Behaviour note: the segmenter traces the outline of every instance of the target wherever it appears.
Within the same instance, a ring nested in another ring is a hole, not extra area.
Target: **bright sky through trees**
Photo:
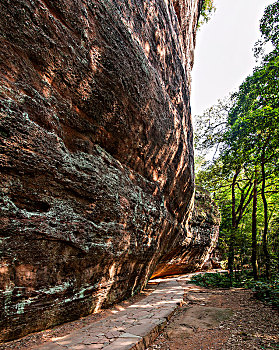
[[[206,24],[203,25],[197,34],[197,44],[195,52],[195,60],[192,78],[192,95],[191,99],[192,109],[192,115],[202,114],[204,110],[217,103],[217,100],[223,98],[231,92],[236,90],[244,80],[247,75],[251,74],[256,63],[253,53],[253,48],[255,43],[260,37],[259,22],[264,12],[265,7],[276,0],[214,0],[217,9],[211,20]]]

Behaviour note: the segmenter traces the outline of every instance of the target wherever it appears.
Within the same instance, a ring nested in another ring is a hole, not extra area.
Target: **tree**
[[[258,276],[257,249],[257,196],[258,198],[257,190],[258,176],[257,165],[255,168],[255,173],[253,189],[253,201],[252,222],[252,254],[251,259],[253,271],[253,274],[254,280],[258,280]]]
[[[229,116],[229,121],[230,127],[227,132],[226,137],[228,147],[226,151],[245,158],[245,161],[254,166],[260,166],[261,172],[261,193],[264,209],[263,249],[265,258],[266,272],[266,277],[269,278],[270,268],[270,260],[267,245],[268,223],[268,204],[266,196],[266,182],[270,172],[278,172],[279,168],[278,156],[279,152],[279,110],[278,106],[279,94],[279,57],[272,57],[269,62],[254,70],[253,75],[248,77],[240,87],[238,92],[234,96],[235,102]]]
[[[232,102],[231,95],[221,100],[218,100],[218,103],[208,109],[200,116],[196,116],[194,122],[194,126],[196,131],[195,136],[195,148],[197,152],[198,150],[199,157],[204,157],[209,154],[212,155],[213,159],[217,158],[222,150],[224,143],[224,135],[227,130],[228,124],[228,114],[232,106]]]
[[[262,36],[256,47],[256,53],[264,52],[265,44],[269,42],[273,45],[273,51],[263,57],[262,63],[254,69],[253,75],[247,77],[237,92],[233,94],[229,100],[219,101],[218,105],[207,110],[204,115],[198,118],[196,124],[198,130],[196,138],[196,148],[206,154],[215,149],[212,162],[205,162],[198,179],[208,183],[220,204],[224,198],[230,203],[231,211],[228,217],[228,206],[222,209],[227,219],[230,215],[230,225],[226,218],[226,239],[228,250],[228,263],[231,273],[233,269],[236,244],[240,227],[242,234],[247,234],[246,228],[250,227],[251,241],[251,257],[255,280],[257,276],[257,242],[258,232],[262,232],[262,246],[266,277],[269,277],[271,265],[269,250],[273,251],[273,247],[269,242],[268,236],[271,232],[270,225],[273,219],[271,199],[278,194],[279,150],[279,41],[279,0],[267,7],[260,25]],[[248,212],[251,217],[251,225],[247,225],[247,218]],[[272,186],[274,193],[269,192]]]

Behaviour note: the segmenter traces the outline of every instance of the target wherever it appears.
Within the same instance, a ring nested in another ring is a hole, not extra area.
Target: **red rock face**
[[[181,274],[196,271],[202,268],[205,268],[204,264],[210,257],[217,244],[219,235],[219,229],[221,218],[218,207],[212,199],[207,191],[197,186],[195,193],[194,208],[189,221],[189,231],[190,233],[184,241],[180,240],[173,249],[163,256],[156,267],[152,277],[153,278],[176,274]],[[214,260],[210,258],[210,262],[214,264]],[[218,267],[216,263],[214,268]]]
[[[133,294],[144,286],[160,258],[187,236],[187,223],[191,209],[194,182],[192,132],[189,101],[190,77],[197,20],[202,0],[190,0],[139,0],[0,0],[1,19],[0,88],[0,150],[1,184],[0,243],[1,256],[0,267],[1,310],[0,339],[5,340],[15,338],[90,313]]]

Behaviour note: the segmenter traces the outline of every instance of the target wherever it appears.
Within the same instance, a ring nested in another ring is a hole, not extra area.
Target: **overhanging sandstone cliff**
[[[127,0],[0,0],[1,10],[0,94],[1,210],[0,218],[1,270],[0,285],[2,311],[0,329],[1,339],[10,339],[84,315],[131,295],[144,286],[160,258],[188,235],[187,223],[191,209],[194,184],[192,134],[189,99],[190,78],[197,21],[202,0],[140,0],[136,2]]]
[[[211,199],[209,192],[200,187],[197,187],[195,192],[194,207],[189,224],[189,234],[184,241],[182,240],[177,244],[175,248],[171,250],[161,258],[153,274],[152,278],[176,274],[181,274],[199,270],[208,259],[215,248],[217,244],[219,235],[219,229],[221,217],[217,204]]]

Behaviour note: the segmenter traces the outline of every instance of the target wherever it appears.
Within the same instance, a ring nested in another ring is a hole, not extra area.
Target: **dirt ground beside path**
[[[278,311],[254,298],[251,291],[239,289],[207,289],[193,285],[188,285],[184,283],[185,293],[183,306],[177,309],[166,327],[153,344],[148,347],[148,350],[160,349],[163,350],[202,350],[215,349],[230,350],[234,349],[241,350],[257,350],[268,349],[279,350],[279,315]]]

